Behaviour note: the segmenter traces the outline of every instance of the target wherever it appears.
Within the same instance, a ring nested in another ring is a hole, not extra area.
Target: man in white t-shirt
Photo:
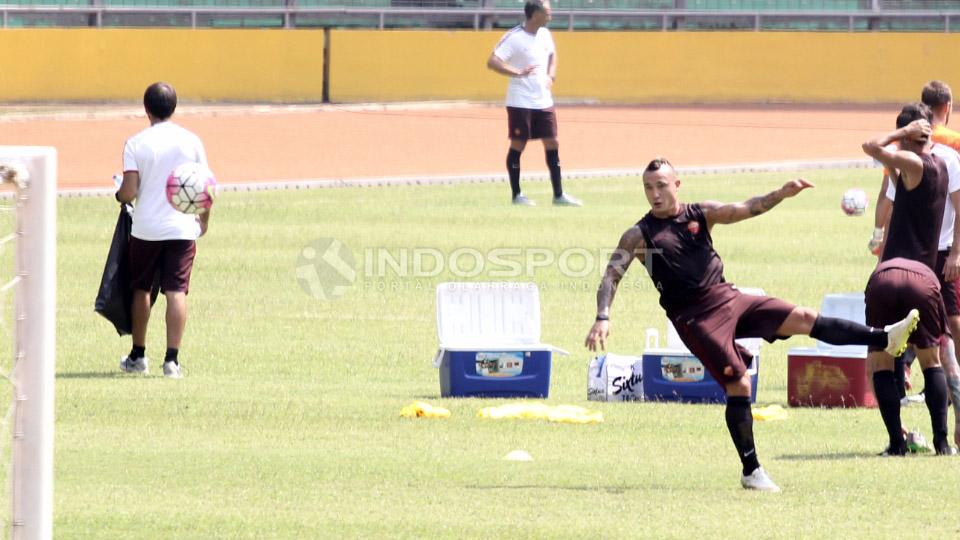
[[[144,93],[144,106],[151,125],[127,140],[123,153],[123,181],[116,195],[117,200],[124,203],[136,202],[130,240],[130,269],[133,292],[132,319],[132,351],[120,363],[121,371],[132,373],[147,373],[149,361],[145,355],[145,339],[151,308],[150,292],[155,275],[159,274],[161,292],[166,296],[167,349],[163,366],[164,376],[174,378],[182,377],[178,356],[187,316],[186,301],[196,248],[196,239],[207,231],[210,210],[197,216],[181,213],[168,202],[165,191],[167,178],[176,167],[191,162],[207,165],[207,160],[203,144],[197,136],[170,121],[178,102],[174,87],[160,81],[149,86]]]
[[[502,37],[487,62],[488,68],[510,78],[506,100],[510,145],[506,163],[511,186],[513,204],[535,206],[534,202],[525,196],[520,189],[520,157],[529,139],[542,139],[553,190],[553,204],[560,206],[582,206],[581,201],[563,192],[558,151],[557,124],[551,88],[556,79],[557,61],[556,49],[550,31],[545,27],[552,18],[550,0],[527,0],[524,7],[525,23],[514,27]]]

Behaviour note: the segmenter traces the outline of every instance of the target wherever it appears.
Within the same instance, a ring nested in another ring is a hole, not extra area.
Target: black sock
[[[743,475],[747,476],[760,467],[756,452],[753,433],[753,422],[750,398],[741,396],[727,396],[725,416],[727,426],[743,466]]]
[[[520,160],[521,152],[514,149],[510,148],[506,159],[506,163],[513,197],[515,197],[521,192],[520,187]]]
[[[824,342],[835,345],[865,345],[886,348],[887,344],[887,335],[885,331],[869,327],[852,321],[818,315],[809,336]]]
[[[947,388],[946,379],[941,367],[934,367],[923,370],[924,380],[924,392],[925,400],[931,419],[931,427],[933,432],[934,446],[938,453],[942,453],[949,445],[947,438],[948,431],[947,424]]]
[[[139,346],[133,345],[131,351],[128,356],[132,359],[143,358],[145,355],[145,346]]]
[[[179,350],[176,348],[167,348],[164,361],[165,363],[171,361],[178,364],[178,354]]]
[[[546,150],[545,152],[547,165],[550,173],[550,178],[553,190],[554,197],[560,197],[563,193],[561,181],[561,170],[558,150]]]
[[[900,404],[900,399],[896,389],[896,384],[892,370],[876,371],[873,375],[874,391],[885,427],[888,433],[890,452],[896,454],[905,454],[906,448],[901,429]]]
[[[905,354],[896,358],[894,362],[894,378],[898,393],[898,395],[901,399],[906,397],[906,372],[905,374],[906,362]]]

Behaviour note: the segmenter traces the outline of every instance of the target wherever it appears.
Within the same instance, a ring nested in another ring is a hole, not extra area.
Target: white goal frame
[[[16,227],[10,238],[15,245],[15,277],[3,288],[14,287],[13,342],[14,363],[10,376],[13,387],[13,415],[10,480],[11,514],[10,537],[17,540],[53,538],[53,477],[55,360],[56,258],[56,190],[57,164],[56,149],[48,147],[10,146],[0,148],[0,177],[15,184]]]

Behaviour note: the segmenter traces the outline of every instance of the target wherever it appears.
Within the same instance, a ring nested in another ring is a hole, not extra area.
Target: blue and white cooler
[[[661,348],[659,330],[652,328],[648,329],[646,335],[646,345],[643,355],[643,392],[646,400],[678,401],[692,403],[723,403],[727,400],[723,387],[715,380],[697,357],[691,353],[683,343],[671,322],[667,319],[666,346]],[[747,338],[736,340],[754,355],[747,372],[752,378],[752,390],[751,401],[755,403],[758,389],[761,338]],[[752,288],[739,288],[742,293],[764,296],[764,290]]]
[[[441,397],[464,397],[547,398],[549,391],[552,353],[556,351],[566,355],[566,351],[541,342],[541,325],[538,287],[533,283],[487,282],[449,282],[438,285],[436,294],[439,347],[433,363],[439,369]]]

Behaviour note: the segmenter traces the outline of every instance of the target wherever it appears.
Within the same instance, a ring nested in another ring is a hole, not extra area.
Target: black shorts
[[[935,271],[940,283],[942,299],[948,316],[960,316],[960,302],[957,295],[960,290],[957,286],[957,281],[944,281],[944,276],[943,271],[949,250],[938,252]]]
[[[743,294],[730,284],[724,283],[709,288],[698,298],[691,301],[688,308],[668,314],[684,344],[694,354],[721,385],[739,380],[746,372],[753,356],[747,349],[736,343],[734,339],[756,337],[762,338],[769,342],[787,337],[777,335],[777,331],[796,306],[776,298]],[[728,366],[732,368],[732,375],[726,375],[722,372]]]
[[[920,317],[918,326],[907,341],[920,349],[932,348],[939,345],[941,336],[947,334],[946,323],[946,311],[942,298],[938,281],[929,268],[924,266],[921,272],[896,267],[886,268],[878,268],[871,276],[865,289],[866,317],[866,325],[878,328],[897,322],[905,317],[911,309],[918,309]],[[872,346],[867,349],[872,352],[884,349]]]
[[[555,111],[553,107],[544,110],[507,107],[508,119],[508,139],[523,140],[547,138],[557,138],[558,129]]]
[[[191,274],[196,251],[196,242],[191,240],[173,240],[149,241],[130,236],[130,257],[131,287],[136,290],[150,291],[154,282],[155,273],[160,273],[160,284],[162,292],[181,292],[188,293]]]

